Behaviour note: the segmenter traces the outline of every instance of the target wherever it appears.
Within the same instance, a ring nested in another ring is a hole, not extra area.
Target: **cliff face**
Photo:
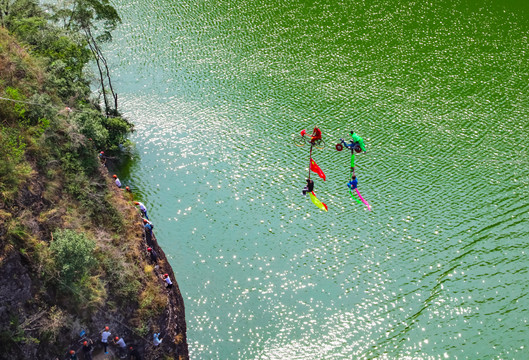
[[[183,299],[176,280],[173,287],[169,292],[167,308],[162,319],[162,323],[168,334],[168,340],[172,343],[167,350],[174,353],[180,359],[189,359],[186,333],[185,310]],[[164,252],[158,245],[155,239],[153,247],[156,251],[161,261],[167,263],[167,259]],[[171,267],[169,265],[165,270],[171,279],[177,279],[176,278]]]
[[[102,353],[101,332],[107,325],[113,338],[117,336],[140,353],[143,359],[171,358],[188,359],[184,304],[173,272],[155,238],[151,242],[159,257],[157,264],[152,263],[147,248],[144,228],[140,214],[133,204],[133,195],[117,188],[96,154],[104,144],[114,148],[131,127],[124,119],[104,117],[86,97],[87,85],[81,78],[62,74],[64,62],[34,57],[0,26],[0,98],[0,138],[0,359],[65,359],[71,351],[81,352],[82,342],[92,340],[95,346],[94,359]],[[49,37],[58,46],[75,46],[63,37]],[[168,273],[175,285],[167,290],[160,275]],[[111,342],[108,358],[117,358],[119,348]],[[161,333],[162,343],[158,347],[153,344],[153,333]],[[66,53],[55,47],[51,55],[64,57]],[[34,17],[27,24],[39,24]]]
[[[109,198],[119,209],[127,225],[124,233],[117,235],[103,228],[81,229],[85,232],[97,232],[97,250],[102,258],[112,258],[112,266],[129,275],[116,275],[109,269],[97,270],[103,294],[96,300],[87,288],[84,293],[74,293],[77,288],[61,289],[60,274],[54,272],[45,258],[53,228],[74,225],[68,212],[72,212],[72,208],[62,207],[65,203],[49,201],[45,196],[46,182],[36,170],[27,183],[23,184],[18,196],[10,205],[0,202],[0,334],[0,359],[37,359],[64,358],[70,350],[81,351],[80,335],[82,331],[98,345],[100,331],[107,325],[113,334],[123,338],[128,345],[134,345],[145,360],[165,357],[179,359],[188,359],[184,302],[173,272],[154,236],[151,245],[159,256],[158,267],[153,266],[146,248],[145,234],[141,217],[130,200],[130,194],[124,193],[111,183],[106,183]],[[125,294],[131,298],[125,299],[122,287],[134,276],[139,282]],[[166,289],[160,276],[168,273],[174,284],[171,289]],[[162,345],[154,347],[152,337],[154,332],[161,333]],[[97,345],[94,354],[102,353],[102,347]],[[106,177],[106,169],[101,169],[102,180]],[[111,353],[117,354],[117,347],[111,347]],[[57,194],[68,198],[68,194]],[[124,282],[117,285],[111,282]]]

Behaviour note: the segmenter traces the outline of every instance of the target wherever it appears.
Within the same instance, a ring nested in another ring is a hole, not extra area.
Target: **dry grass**
[[[154,266],[150,265],[151,264],[148,264],[144,265],[144,271],[146,275],[148,275],[152,273],[154,269]]]
[[[33,268],[34,272],[38,274],[42,272],[50,273],[50,270],[53,266],[53,262],[47,242],[41,240],[37,235],[33,233],[32,228],[38,227],[30,211],[24,210],[19,215],[19,217],[11,219],[6,225],[8,239],[15,248],[29,260]]]
[[[26,50],[15,41],[13,37],[9,36],[7,29],[0,27],[0,58],[0,77],[3,81],[5,86],[9,86],[15,83],[19,86],[22,85],[37,84],[41,86],[43,85],[45,76],[44,77],[43,66],[36,59],[30,56]]]
[[[168,304],[168,299],[166,294],[154,273],[151,272],[139,297],[139,306],[134,315],[132,322],[139,332],[148,332],[149,328],[153,328],[157,329],[157,326],[151,322],[162,314]]]
[[[147,315],[152,316],[156,315],[160,313],[164,310],[167,305],[168,301],[167,296],[163,289],[160,285],[158,279],[153,275],[149,281],[148,281],[139,298],[140,300],[140,313],[147,313]]]
[[[47,336],[51,342],[55,342],[62,328],[70,322],[70,316],[57,306],[53,306],[46,311],[46,316],[39,320],[39,332],[41,336]]]
[[[107,298],[107,292],[106,288],[103,283],[100,279],[100,275],[95,276],[90,276],[87,280],[83,287],[87,290],[83,297],[80,302],[81,306],[81,309],[85,310],[89,313],[91,313],[99,308],[103,306]]]
[[[183,334],[181,333],[180,333],[175,336],[175,343],[177,344],[181,344],[183,342],[184,338]]]
[[[52,203],[56,203],[60,202],[63,185],[63,181],[60,180],[59,176],[55,175],[55,170],[50,170],[53,171],[53,179],[45,182],[45,189],[43,194],[43,198]]]
[[[0,200],[2,200],[9,203],[13,202],[20,189],[20,186],[34,174],[32,168],[27,162],[23,161],[16,165],[11,175],[7,180],[10,182],[9,186],[4,187],[0,182]]]
[[[0,224],[11,219],[12,218],[12,214],[11,213],[4,210],[0,209]]]

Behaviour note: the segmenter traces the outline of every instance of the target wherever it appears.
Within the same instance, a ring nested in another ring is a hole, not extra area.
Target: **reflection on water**
[[[119,89],[122,109],[134,122],[137,130],[133,137],[140,158],[121,179],[134,184],[146,203],[185,298],[191,358],[202,359],[264,359],[527,358],[526,330],[529,309],[526,250],[529,240],[528,167],[528,16],[527,7],[443,1],[435,3],[387,1],[373,5],[367,2],[219,2],[115,1],[124,21],[111,47],[114,76]],[[324,150],[314,150],[314,158],[327,175],[327,181],[315,179],[317,196],[329,206],[329,213],[320,212],[301,192],[308,169],[309,149],[292,146],[292,135],[319,124],[328,145]],[[365,138],[369,152],[356,158],[360,192],[373,206],[372,213],[351,200],[346,185],[349,173],[349,153],[334,151],[334,144],[353,129]]]

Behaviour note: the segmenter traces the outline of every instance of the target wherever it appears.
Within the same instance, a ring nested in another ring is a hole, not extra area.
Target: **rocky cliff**
[[[115,232],[103,227],[86,227],[85,219],[76,219],[74,207],[66,205],[71,200],[67,194],[56,193],[56,199],[48,199],[45,193],[48,186],[37,170],[21,187],[21,191],[10,205],[0,201],[0,346],[3,350],[0,354],[1,359],[38,359],[65,358],[70,350],[82,353],[81,339],[92,339],[96,345],[94,355],[102,353],[102,347],[98,345],[101,331],[107,325],[113,334],[124,338],[127,344],[136,347],[145,359],[169,358],[188,359],[184,303],[173,272],[154,236],[150,246],[158,253],[158,265],[153,264],[148,253],[142,219],[130,200],[131,195],[120,190],[111,182],[105,181],[106,169],[101,169],[101,176],[109,200],[118,209],[125,223],[123,231]],[[95,253],[104,264],[96,264],[90,274],[88,283],[80,287],[61,283],[61,275],[49,260],[54,257],[48,252],[53,233],[56,228],[69,228],[91,234],[97,239]],[[174,282],[172,289],[166,289],[160,276],[166,272]],[[154,332],[161,333],[162,345],[155,347],[151,339]],[[110,354],[106,358],[113,358],[112,354],[117,354],[117,346],[111,347]]]
[[[140,213],[134,206],[132,193],[119,189],[113,182],[97,154],[102,149],[114,151],[123,143],[132,125],[118,115],[103,114],[96,99],[91,99],[89,86],[83,75],[83,67],[88,61],[83,40],[66,30],[51,26],[34,1],[22,3],[16,19],[2,16],[22,41],[15,38],[4,28],[0,26],[0,359],[67,359],[73,350],[83,360],[83,341],[94,342],[93,359],[112,359],[120,355],[118,346],[112,343],[116,336],[128,344],[125,352],[138,351],[142,359],[188,359],[184,303],[173,272],[155,238],[151,245],[159,255],[158,263],[153,263],[147,250],[144,227]],[[100,332],[107,326],[111,332],[109,353],[104,355]],[[175,285],[169,290],[160,276],[167,273]],[[161,343],[158,347],[153,344],[153,333],[160,333]]]

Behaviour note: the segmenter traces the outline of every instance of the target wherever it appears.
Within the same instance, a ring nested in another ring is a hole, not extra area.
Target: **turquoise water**
[[[123,112],[135,123],[137,155],[128,172],[119,175],[125,184],[130,184],[149,209],[160,242],[171,261],[185,301],[190,355],[195,359],[508,359],[529,359],[526,345],[529,298],[527,247],[529,243],[528,56],[529,7],[522,3],[494,4],[487,1],[439,1],[326,2],[174,1],[113,1],[124,20],[107,50]],[[316,177],[316,193],[330,211],[322,212],[301,194],[309,163],[309,149],[294,146],[291,139],[303,128],[310,130],[316,124],[322,129],[327,148],[314,150],[313,157],[327,175],[326,182]],[[368,153],[357,156],[358,189],[374,209],[370,212],[350,198],[346,185],[349,174],[349,153],[334,151],[334,144],[352,129],[365,138]]]

